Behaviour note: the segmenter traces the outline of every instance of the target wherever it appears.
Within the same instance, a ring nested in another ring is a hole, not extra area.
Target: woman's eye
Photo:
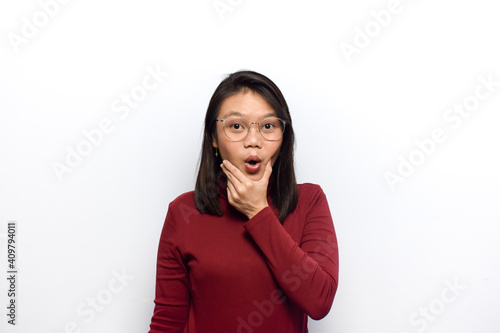
[[[244,130],[245,126],[240,122],[230,122],[228,125],[229,128],[234,131],[240,131]]]
[[[262,125],[261,129],[265,131],[272,131],[276,129],[277,128],[276,124],[275,124],[271,122],[267,123],[266,123]]]

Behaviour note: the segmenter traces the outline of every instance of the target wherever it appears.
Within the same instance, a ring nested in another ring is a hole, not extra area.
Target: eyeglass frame
[[[283,136],[284,130],[285,132],[286,121],[278,117],[273,116],[271,117],[267,117],[262,120],[259,122],[250,122],[246,119],[242,117],[236,116],[232,116],[224,119],[216,119],[216,122],[222,122],[223,127],[223,131],[227,138],[232,141],[236,142],[243,141],[248,135],[250,133],[251,127],[253,124],[257,124],[258,126],[257,130],[261,137],[266,140],[269,141],[276,141],[282,138]],[[231,139],[225,130],[225,122],[230,119],[234,119],[232,118],[238,118],[244,120],[249,124],[247,133],[242,139],[236,140]],[[261,133],[260,128],[261,125],[265,120],[273,118],[277,119],[282,122],[282,132],[281,136],[276,139],[272,140],[265,138],[263,134]]]

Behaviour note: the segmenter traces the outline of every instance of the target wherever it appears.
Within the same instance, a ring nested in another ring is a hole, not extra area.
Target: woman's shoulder
[[[194,191],[189,191],[179,195],[173,200],[170,203],[170,207],[177,207],[187,205],[193,206],[195,205],[194,200]]]
[[[326,196],[321,186],[317,184],[311,183],[304,183],[300,184],[297,184],[298,194],[298,204],[308,206],[313,205],[319,201],[326,198]]]
[[[169,204],[165,223],[168,224],[170,229],[173,230],[185,226],[189,225],[193,218],[200,215],[200,214],[195,205],[194,198],[194,191],[189,191],[191,192],[186,192],[178,196],[172,201]]]
[[[320,185],[312,183],[300,183],[302,184],[297,184],[297,187],[299,195],[304,194],[308,195],[315,194],[323,193],[323,190]]]

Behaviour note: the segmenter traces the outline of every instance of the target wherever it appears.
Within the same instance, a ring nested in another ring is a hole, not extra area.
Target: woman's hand
[[[229,202],[232,206],[245,215],[250,219],[264,208],[268,206],[267,197],[267,191],[269,180],[272,170],[271,161],[268,162],[265,168],[263,176],[260,180],[256,181],[251,180],[244,175],[240,170],[227,160],[224,160],[221,167],[227,178],[227,193]]]

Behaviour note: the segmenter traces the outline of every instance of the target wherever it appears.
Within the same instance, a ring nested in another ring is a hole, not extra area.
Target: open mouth
[[[249,156],[245,161],[245,166],[247,170],[247,172],[251,173],[255,173],[259,171],[261,160],[258,156]]]

